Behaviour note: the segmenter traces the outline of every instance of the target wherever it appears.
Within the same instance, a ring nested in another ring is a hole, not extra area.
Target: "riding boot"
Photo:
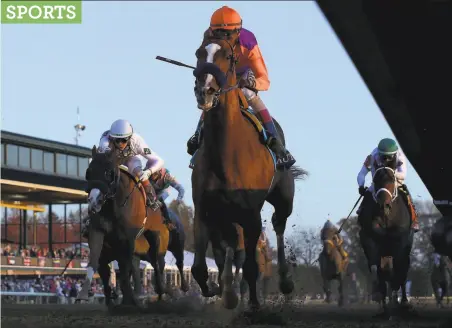
[[[404,198],[409,209],[412,223],[411,227],[415,233],[419,231],[420,229],[419,225],[417,212],[416,210],[410,194],[405,184],[404,183],[401,187]]]
[[[296,161],[293,156],[285,147],[281,141],[277,130],[273,120],[266,110],[265,115],[262,110],[261,112],[256,113],[256,117],[260,120],[269,136],[267,140],[267,145],[275,154],[277,158],[277,168],[282,169],[286,168],[287,169],[294,165]],[[268,116],[267,120],[265,118]]]
[[[147,197],[146,202],[146,206],[150,208],[154,211],[157,211],[161,205],[157,198],[155,191],[149,180],[143,180],[142,183],[144,187]]]
[[[82,220],[83,227],[81,233],[83,238],[88,239],[88,234],[90,221],[90,217],[89,216]]]
[[[192,156],[194,155],[196,151],[199,147],[199,138],[201,130],[203,119],[203,115],[201,115],[200,119],[199,119],[197,127],[195,132],[193,136],[191,137],[190,138],[187,143],[187,153]]]
[[[175,227],[175,226],[172,222],[171,218],[170,218],[168,209],[166,203],[162,200],[164,199],[159,199],[161,204],[161,209],[163,217],[163,224],[165,224],[168,228],[169,231],[172,231]]]

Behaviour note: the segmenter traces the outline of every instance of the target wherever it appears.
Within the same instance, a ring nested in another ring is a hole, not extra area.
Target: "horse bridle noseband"
[[[376,191],[374,190],[372,194],[375,201],[377,201],[377,197],[380,192],[384,192],[388,193],[391,197],[391,202],[392,202],[397,198],[398,194],[397,186],[395,186],[394,191],[392,194],[388,189],[384,188],[380,188]],[[394,184],[396,184],[395,170],[390,167],[386,166],[382,166],[378,168],[377,168],[373,176],[372,177],[372,182],[374,182],[374,179],[378,172],[382,170],[387,170],[393,173],[394,179]]]

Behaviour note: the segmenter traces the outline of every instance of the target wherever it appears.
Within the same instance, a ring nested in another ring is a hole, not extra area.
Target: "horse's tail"
[[[290,170],[293,176],[294,180],[304,180],[309,174],[308,172],[300,167],[296,166],[292,166],[291,168],[290,166]]]

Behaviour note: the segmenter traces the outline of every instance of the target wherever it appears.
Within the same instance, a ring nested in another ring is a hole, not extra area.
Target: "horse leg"
[[[132,261],[132,277],[134,285],[134,293],[137,298],[142,294],[142,286],[140,270],[140,257],[134,253]]]
[[[273,205],[275,210],[274,214],[272,216],[272,224],[277,237],[277,247],[278,271],[280,278],[279,286],[280,290],[283,294],[290,294],[294,288],[294,284],[289,271],[289,266],[286,260],[284,236],[287,220],[291,214],[293,209],[294,185],[293,179],[289,175],[283,176],[279,182],[272,191],[267,198],[267,201]]]
[[[234,276],[232,271],[232,267],[234,260],[235,251],[237,247],[238,243],[238,234],[236,229],[234,225],[230,223],[225,223],[221,230],[225,237],[226,245],[226,254],[225,258],[223,271],[221,275],[221,280],[223,285],[222,296],[223,306],[228,309],[235,309],[238,303],[238,298],[235,290],[233,284]]]
[[[338,291],[339,295],[338,306],[341,307],[345,305],[345,299],[346,295],[345,290],[345,273],[343,272],[342,271],[339,275],[338,283],[339,281]]]
[[[134,293],[131,284],[131,276],[133,268],[132,260],[133,260],[134,251],[133,247],[134,243],[129,241],[128,243],[119,245],[121,250],[120,257],[117,259],[120,273],[120,285],[123,296],[122,303],[124,305],[138,305],[138,303],[134,296]]]
[[[327,304],[331,303],[331,283],[329,279],[325,278],[323,278],[323,289],[326,296],[325,301]]]
[[[245,260],[245,251],[244,249],[240,249],[235,252],[234,261],[235,268],[234,279],[234,288],[236,288],[240,285],[241,281],[240,276],[240,271],[243,267],[243,264]]]
[[[216,282],[211,281],[209,287],[213,295],[221,296],[223,291],[223,285],[221,277],[224,270],[224,266],[226,253],[224,249],[221,244],[221,238],[219,235],[218,239],[211,238],[211,243],[212,251],[214,255],[214,259],[218,269],[218,278]]]
[[[246,252],[244,265],[243,266],[243,276],[247,283],[249,291],[249,303],[252,309],[257,309],[260,307],[259,300],[257,296],[257,281],[259,274],[259,269],[256,256],[256,249],[258,240],[262,230],[262,224],[261,217],[260,212],[254,213],[254,219],[251,221],[252,215],[246,215],[249,217],[249,221],[247,225],[243,227],[245,242],[245,252]]]
[[[158,299],[161,300],[164,292],[163,277],[158,258],[159,256],[160,234],[156,231],[148,231],[150,230],[144,232],[144,235],[150,246],[148,254],[151,264],[154,269],[155,287],[155,291],[158,295]]]
[[[110,285],[110,271],[109,262],[111,262],[103,258],[101,258],[99,262],[99,265],[98,272],[103,284],[103,288],[105,300],[105,305],[106,303],[107,307],[111,305],[112,303],[112,289]]]
[[[82,287],[81,291],[77,294],[76,303],[82,300],[87,301],[89,297],[88,296],[94,274],[98,271],[99,261],[103,247],[104,237],[104,233],[101,231],[93,228],[92,224],[87,228],[89,229],[88,242],[90,250],[89,258],[89,262],[87,268],[86,275]]]
[[[215,296],[215,291],[210,290],[207,284],[208,278],[208,270],[206,262],[206,255],[209,239],[209,231],[204,222],[200,214],[200,210],[195,208],[200,206],[195,206],[194,229],[194,239],[195,247],[194,262],[191,269],[192,274],[194,278],[198,284],[204,297],[211,297]]]
[[[176,265],[178,269],[181,279],[181,285],[180,287],[181,291],[185,293],[188,292],[189,288],[188,282],[186,280],[184,272],[184,252],[183,248],[173,252],[173,254],[176,259]]]

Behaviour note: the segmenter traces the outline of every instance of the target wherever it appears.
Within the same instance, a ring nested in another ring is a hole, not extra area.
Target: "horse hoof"
[[[292,292],[294,289],[294,284],[292,280],[293,279],[287,278],[285,279],[280,281],[279,287],[281,292],[285,295],[292,293]]]
[[[186,293],[187,292],[189,291],[189,286],[186,284],[182,284],[181,287],[182,292]]]
[[[238,304],[238,297],[234,290],[224,290],[222,295],[222,299],[224,308],[231,310],[236,308]]]

